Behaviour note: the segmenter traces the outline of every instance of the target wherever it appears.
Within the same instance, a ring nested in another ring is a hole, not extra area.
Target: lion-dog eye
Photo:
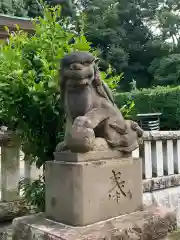
[[[83,62],[82,64],[85,66],[88,66],[92,63],[88,62]]]

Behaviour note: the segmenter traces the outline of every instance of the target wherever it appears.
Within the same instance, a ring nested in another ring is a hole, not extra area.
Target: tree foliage
[[[169,0],[104,0],[100,1],[96,0],[82,0],[81,4],[85,18],[85,33],[88,40],[92,42],[94,46],[98,47],[101,51],[101,63],[102,69],[106,69],[109,63],[113,66],[116,73],[124,71],[124,79],[121,83],[121,90],[129,90],[132,79],[136,81],[138,88],[147,87],[153,84],[166,84],[167,80],[162,82],[152,71],[149,71],[150,66],[153,65],[156,59],[162,59],[167,58],[176,59],[170,54],[179,53],[180,49],[179,44],[180,17],[178,12],[180,5],[178,0],[173,1]],[[168,78],[168,74],[164,77]]]
[[[158,58],[153,60],[148,70],[154,77],[155,82],[157,82],[162,85],[168,85],[166,84],[175,85],[180,85],[180,54],[170,54],[170,55],[163,57],[158,59]]]
[[[124,78],[121,82],[121,90],[130,90],[130,85],[133,78],[136,82],[137,88],[148,87],[160,84],[171,84],[178,83],[178,67],[175,68],[175,72],[173,78],[171,73],[163,74],[160,73],[164,66],[164,61],[174,61],[177,67],[177,59],[173,54],[180,54],[180,13],[179,15],[180,5],[178,0],[104,0],[100,1],[96,0],[46,0],[50,6],[59,5],[62,7],[62,11],[61,18],[69,16],[76,22],[76,30],[80,32],[80,26],[83,18],[85,29],[85,35],[91,43],[92,48],[98,48],[101,53],[101,60],[100,65],[102,70],[106,70],[111,63],[113,70],[113,74],[119,74],[124,71]],[[33,17],[38,16],[42,16],[43,12],[42,6],[43,0],[26,0],[23,5],[17,0],[11,0],[17,6],[8,10],[3,3],[0,8],[3,13],[16,15]],[[154,72],[155,67],[160,69],[155,71]],[[159,61],[159,67],[156,65]],[[159,75],[155,74],[158,71]]]
[[[43,12],[42,6],[41,4],[45,1],[39,0],[41,1],[37,0],[27,0],[25,1],[24,2],[24,8],[27,13],[27,16],[33,18],[40,16],[42,16]]]
[[[135,105],[135,108],[131,109],[131,113],[132,119],[137,120],[137,114],[142,113],[146,113],[155,112],[153,113],[161,112],[162,114],[160,122],[160,129],[163,130],[167,131],[172,130],[179,130],[180,126],[180,86],[175,87],[167,86],[157,86],[159,87],[152,88],[133,91],[132,92],[118,93],[116,96],[116,102],[118,106],[122,106],[124,104],[130,99],[133,97]]]
[[[44,15],[43,14],[43,5],[45,2],[50,6],[60,5],[62,9],[61,17],[62,16],[75,16],[75,10],[74,5],[73,5],[71,0],[46,0],[48,1],[42,0],[11,0],[13,1],[5,0],[0,0],[0,13],[6,14],[8,15],[12,15],[20,17],[28,17],[33,18]]]
[[[27,11],[26,11],[24,2],[23,2],[20,0],[12,0],[12,2],[10,1],[4,0],[0,0],[0,13],[6,14],[7,15],[11,15],[20,17],[24,17],[27,16]]]

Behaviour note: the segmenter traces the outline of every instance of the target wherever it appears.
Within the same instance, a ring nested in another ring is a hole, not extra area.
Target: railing
[[[19,187],[19,182],[21,178],[30,179],[37,179],[39,175],[43,174],[42,173],[42,169],[37,169],[35,165],[35,164],[30,165],[27,161],[24,161],[24,156],[23,152],[20,151],[19,147],[10,148],[2,147],[0,153],[1,151],[0,172],[0,200],[6,202],[10,201],[19,200],[20,196]]]
[[[143,161],[143,178],[148,179],[150,179],[156,177],[168,176],[180,173],[180,131],[152,131],[150,132],[144,132],[143,141],[144,139],[143,144],[140,148],[140,156],[142,157]]]
[[[29,161],[24,161],[24,155],[20,149],[20,142],[19,144],[16,137],[15,139],[11,133],[0,131],[0,146],[1,144],[0,151],[0,201],[3,202],[10,202],[15,201],[20,199],[19,182],[21,178],[32,179],[34,179],[38,177],[38,175],[42,174],[42,169],[38,170],[35,166],[35,164],[30,165]]]

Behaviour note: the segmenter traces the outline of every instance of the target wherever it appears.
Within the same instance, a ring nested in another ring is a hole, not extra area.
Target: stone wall
[[[160,178],[156,178],[143,181],[143,190],[144,192],[143,197],[143,201],[144,205],[153,205],[155,206],[160,205],[168,207],[175,209],[177,217],[177,224],[179,228],[180,226],[180,174],[176,174],[178,175],[166,176]]]

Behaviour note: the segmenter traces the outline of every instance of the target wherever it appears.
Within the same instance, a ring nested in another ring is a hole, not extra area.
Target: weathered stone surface
[[[180,174],[176,174],[172,175],[160,177],[157,177],[155,178],[143,180],[143,192],[150,192],[167,188],[173,187],[180,186]]]
[[[176,219],[174,211],[164,208],[151,208],[141,211],[115,218],[105,221],[83,227],[74,227],[51,221],[45,218],[44,214],[39,214],[15,219],[13,222],[13,236],[12,240],[113,240],[117,239],[126,240],[148,240],[159,239],[163,238],[168,235],[168,231],[176,230]]]
[[[19,216],[27,215],[25,214],[29,213],[29,211],[26,205],[22,199],[21,201],[5,202],[0,202],[0,222],[7,221],[7,220],[11,220]]]
[[[143,134],[143,140],[149,141],[156,140],[175,140],[180,139],[180,131],[145,131]]]
[[[47,162],[45,174],[46,184],[46,216],[51,219],[63,223],[77,226],[77,225],[81,226],[101,221],[124,214],[136,211],[142,208],[142,168],[141,159],[129,158],[125,158],[113,159],[113,156],[111,159],[83,162],[67,162],[55,161]]]
[[[107,150],[109,151],[93,151],[85,153],[73,153],[69,151],[60,152],[56,152],[54,153],[55,159],[56,161],[67,162],[81,162],[102,160],[111,159],[116,159],[122,157],[122,152],[113,150],[114,151]]]
[[[161,190],[155,191],[154,191],[151,193],[144,193],[143,196],[143,204],[146,205],[151,205],[158,206],[156,205],[163,206],[173,208],[174,208],[176,212],[177,222],[177,226],[180,227],[180,186],[178,187],[174,187]]]

